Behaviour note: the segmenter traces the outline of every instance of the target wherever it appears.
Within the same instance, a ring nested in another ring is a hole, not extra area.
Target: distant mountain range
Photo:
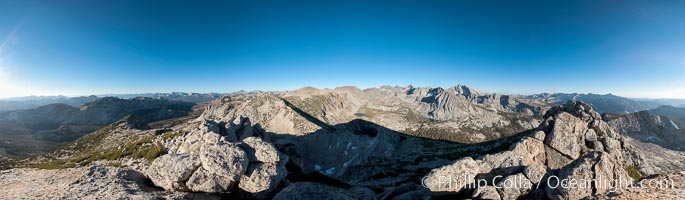
[[[65,104],[74,107],[80,107],[99,98],[99,97],[92,95],[90,96],[75,97],[57,96],[26,97],[3,99],[5,100],[0,100],[0,111],[16,110],[25,109],[31,109],[50,104],[60,103],[61,104]]]
[[[649,103],[651,105],[659,106],[664,105],[678,107],[685,107],[685,99],[674,99],[662,98],[658,99],[642,98],[633,98],[633,100]]]
[[[203,103],[211,101],[223,95],[230,95],[234,93],[227,94],[211,93],[195,93],[174,92],[170,93],[154,93],[132,94],[113,94],[84,96],[78,97],[56,96],[34,96],[10,98],[0,100],[0,111],[27,109],[33,109],[41,106],[58,103],[65,104],[74,107],[80,107],[95,100],[106,97],[116,97],[122,99],[129,99],[139,97],[146,97],[154,99],[165,99],[175,101],[181,101],[195,103]]]
[[[192,93],[182,92],[160,93],[120,94],[111,94],[84,96],[78,97],[56,96],[34,96],[0,99],[0,111],[23,109],[30,109],[45,105],[56,103],[63,103],[74,107],[78,107],[102,97],[116,97],[124,99],[128,99],[138,97],[147,97],[157,99],[164,99],[197,103],[204,103],[209,102],[221,96],[229,96],[244,95],[253,96],[261,93],[282,94],[286,92],[276,91],[267,92],[259,91],[240,91],[229,93]],[[576,93],[541,93],[530,95],[505,95],[523,99],[539,100],[550,105],[558,105],[569,100],[579,100],[592,105],[595,110],[601,113],[605,112],[618,114],[634,112],[645,110],[653,109],[663,105],[678,107],[685,107],[685,99],[659,99],[637,98],[629,98],[618,96],[611,94],[594,94],[590,93],[586,94]]]
[[[661,106],[658,107],[649,111],[652,114],[658,115],[667,116],[671,117],[675,119],[685,121],[685,107],[662,106]]]
[[[579,100],[592,105],[595,110],[601,113],[605,113],[605,112],[618,114],[634,112],[656,108],[662,105],[679,105],[679,103],[685,102],[685,100],[675,99],[634,99],[618,96],[611,94],[604,94],[606,95],[587,93],[589,94],[569,93],[556,93],[552,94],[548,93],[542,93],[540,94],[529,95],[525,98],[532,99],[538,99],[551,104],[561,104],[566,102],[569,100]]]
[[[253,96],[262,93],[280,94],[280,91],[271,91],[267,92],[259,91],[248,91],[240,90],[240,91],[228,93],[194,93],[182,92],[160,93],[121,94],[108,94],[73,97],[61,96],[31,96],[0,99],[0,112],[10,110],[31,109],[50,104],[61,103],[76,107],[80,107],[99,98],[110,97],[116,97],[122,99],[129,99],[139,97],[146,97],[154,99],[165,99],[175,101],[181,101],[199,104],[200,103],[206,103],[222,96],[234,96],[238,95]]]
[[[0,148],[4,148],[8,153],[18,155],[53,149],[63,142],[70,142],[126,116],[131,115],[140,121],[144,123],[185,116],[191,112],[194,103],[181,101],[173,101],[165,99],[156,99],[145,97],[138,97],[130,99],[121,99],[114,97],[99,98],[80,107],[76,107],[62,103],[55,103],[38,107],[33,109],[28,109],[0,112],[0,137],[1,141]]]

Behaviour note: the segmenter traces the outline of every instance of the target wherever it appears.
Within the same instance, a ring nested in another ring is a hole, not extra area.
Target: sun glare
[[[11,83],[10,77],[6,70],[5,66],[0,66],[0,98],[16,97],[21,96],[26,96],[28,95],[27,91],[15,86],[12,82]]]

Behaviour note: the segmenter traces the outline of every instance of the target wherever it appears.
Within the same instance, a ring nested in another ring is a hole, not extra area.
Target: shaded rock
[[[358,187],[353,187],[348,190],[348,193],[352,196],[358,199],[365,199],[372,200],[376,199],[376,195],[374,191],[370,189],[365,187],[357,186]],[[397,199],[399,198],[394,198]]]
[[[200,133],[204,133],[201,136],[204,141],[210,143],[215,143],[219,141],[221,136],[221,129],[219,123],[213,121],[205,120],[198,128]]]
[[[574,161],[570,158],[562,154],[553,148],[546,146],[545,147],[547,166],[552,169],[558,169]]]
[[[533,183],[521,173],[519,173],[514,175],[508,176],[496,184],[497,190],[503,200],[517,199],[522,196],[527,194],[533,187]]]
[[[536,200],[540,200],[547,199],[546,196],[545,192],[544,187],[541,186],[539,189],[534,189],[529,192],[528,193],[528,194],[524,196],[526,200],[527,199]],[[535,184],[534,186],[536,186]],[[519,199],[521,199],[520,197]]]
[[[557,178],[552,177],[546,185],[545,191],[548,198],[553,199],[580,199],[588,197],[592,195],[592,189],[593,185],[589,181],[594,179],[593,165],[599,161],[600,153],[596,152],[592,152],[576,160],[571,164],[560,169]],[[567,184],[573,181],[577,183],[577,185],[570,187],[569,185],[563,186],[564,180]]]
[[[236,141],[240,141],[248,137],[250,137],[255,136],[254,131],[254,129],[251,122],[249,118],[244,117],[240,116],[233,121],[227,124],[226,123],[227,132],[227,136],[231,139]]]
[[[479,165],[479,169],[482,174],[479,174],[478,179],[484,179],[490,181],[497,175],[506,176],[520,172],[523,168],[522,162],[524,156],[518,155],[511,151],[505,151],[500,153],[490,154],[486,155],[478,158],[477,162]]]
[[[200,165],[200,161],[198,157],[190,154],[167,154],[155,159],[147,170],[146,173],[155,185],[170,191],[187,191],[189,190],[185,183],[198,168]]]
[[[397,197],[393,198],[393,200],[406,200],[427,199],[425,200],[433,199],[433,198],[430,193],[422,190],[414,190],[416,191],[412,191],[398,195]]]
[[[361,199],[354,195],[357,193],[353,193],[346,189],[329,186],[317,183],[309,182],[297,182],[285,188],[275,195],[273,199],[276,200],[290,200],[313,199],[327,199],[336,200]]]
[[[384,189],[383,193],[380,194],[378,199],[384,200],[387,199],[396,199],[400,197],[398,196],[406,196],[403,198],[410,197],[414,197],[418,195],[421,195],[425,194],[416,190],[423,189],[423,187],[412,183],[407,183],[398,186],[385,188]],[[412,194],[408,195],[403,195],[408,193],[412,193]],[[411,192],[414,192],[417,191],[417,193],[413,193]]]

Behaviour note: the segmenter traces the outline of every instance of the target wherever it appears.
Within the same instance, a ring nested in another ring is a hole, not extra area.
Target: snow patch
[[[650,137],[645,138],[645,140],[653,142],[662,142],[662,140],[658,138],[653,136],[648,136]]]
[[[675,122],[669,119],[670,123],[676,128],[674,129],[679,129],[679,128],[676,123],[673,123]]]
[[[329,169],[321,172],[321,173],[326,175],[330,175],[334,173],[335,167],[333,167]]]

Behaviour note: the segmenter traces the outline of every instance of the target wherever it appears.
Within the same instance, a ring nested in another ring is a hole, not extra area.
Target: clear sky
[[[465,84],[486,92],[529,94],[543,92],[611,93],[630,97],[685,98],[685,1],[605,0],[579,1],[483,1],[457,0],[435,1],[359,1],[355,0],[281,1],[124,1],[0,0],[0,97],[35,95],[71,95],[183,91],[202,92],[229,92],[239,90],[290,90],[305,86],[326,87],[353,85],[362,88],[387,85],[446,86]]]

